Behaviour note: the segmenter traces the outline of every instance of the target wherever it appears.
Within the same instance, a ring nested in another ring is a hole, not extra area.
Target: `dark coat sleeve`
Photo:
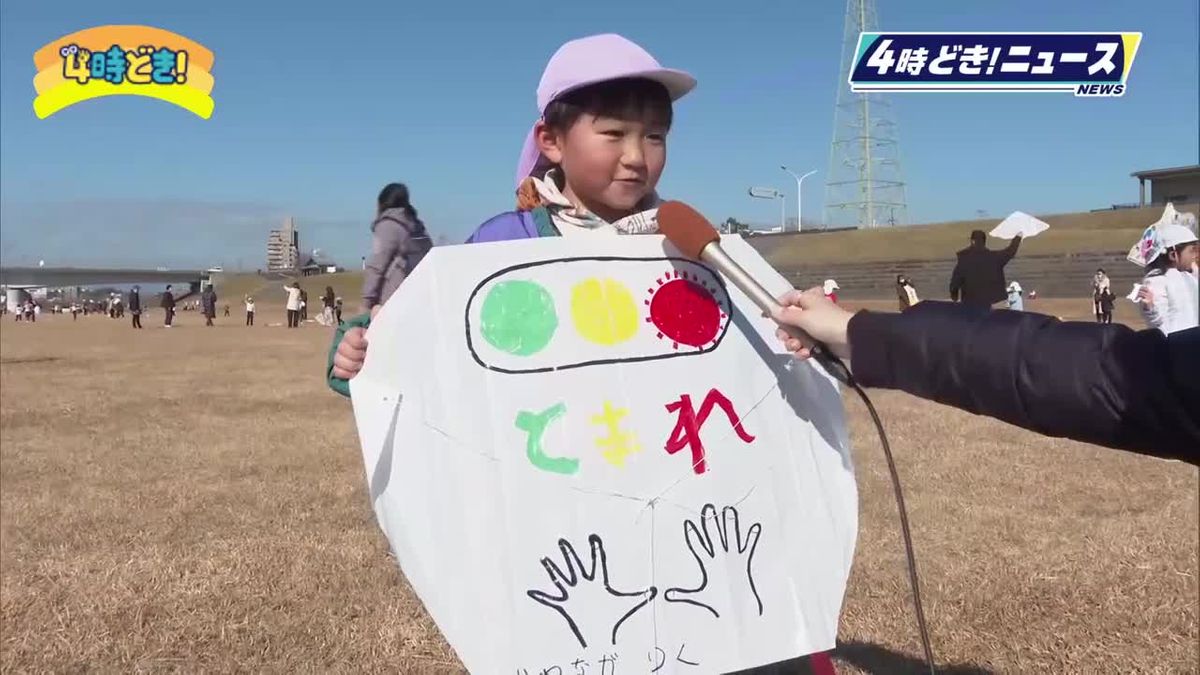
[[[962,260],[960,255],[952,272],[949,287],[949,294],[952,301],[957,302],[962,288],[963,282]]]
[[[860,312],[850,321],[849,332],[853,372],[862,385],[900,390],[978,414],[987,415],[1049,436],[1064,437],[1135,452],[1200,464],[1200,341],[1200,327],[1177,332],[1168,337],[1157,330],[1134,331],[1122,325],[1059,321],[1052,317],[1026,312],[992,311],[927,300],[900,314]]]
[[[1001,251],[1000,257],[1002,266],[1008,263],[1016,254],[1023,239],[1019,234],[1018,236],[1014,237],[1006,248]]]

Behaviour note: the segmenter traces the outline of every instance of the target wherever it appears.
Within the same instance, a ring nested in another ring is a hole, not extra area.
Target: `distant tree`
[[[749,225],[741,222],[731,216],[722,224],[721,228],[725,233],[732,234],[739,234],[750,231]]]
[[[450,241],[447,235],[443,234],[439,234],[435,240],[435,245],[440,246],[449,245]]]

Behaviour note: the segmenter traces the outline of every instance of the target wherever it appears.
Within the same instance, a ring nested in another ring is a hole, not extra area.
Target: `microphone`
[[[720,247],[720,235],[704,216],[688,205],[677,201],[668,201],[659,205],[657,215],[660,232],[687,257],[707,263],[719,271],[765,312],[771,315],[782,307],[778,301]],[[853,378],[847,366],[824,345],[798,327],[780,324],[781,328],[790,335],[809,346],[812,356],[836,379],[849,386],[854,386]]]

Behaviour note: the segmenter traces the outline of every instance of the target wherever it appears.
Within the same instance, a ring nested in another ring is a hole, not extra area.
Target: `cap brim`
[[[663,68],[645,70],[622,73],[618,76],[586,80],[574,83],[569,87],[556,92],[551,100],[555,100],[570,92],[603,82],[619,79],[646,79],[660,83],[666,88],[672,101],[678,100],[695,88],[697,81],[693,76],[686,72],[674,69]]]

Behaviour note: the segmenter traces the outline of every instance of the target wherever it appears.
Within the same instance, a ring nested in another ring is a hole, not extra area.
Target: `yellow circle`
[[[616,280],[591,278],[576,284],[572,290],[571,313],[575,328],[585,339],[598,344],[611,346],[630,339],[636,333],[638,326],[638,309],[632,294],[625,286]]]

